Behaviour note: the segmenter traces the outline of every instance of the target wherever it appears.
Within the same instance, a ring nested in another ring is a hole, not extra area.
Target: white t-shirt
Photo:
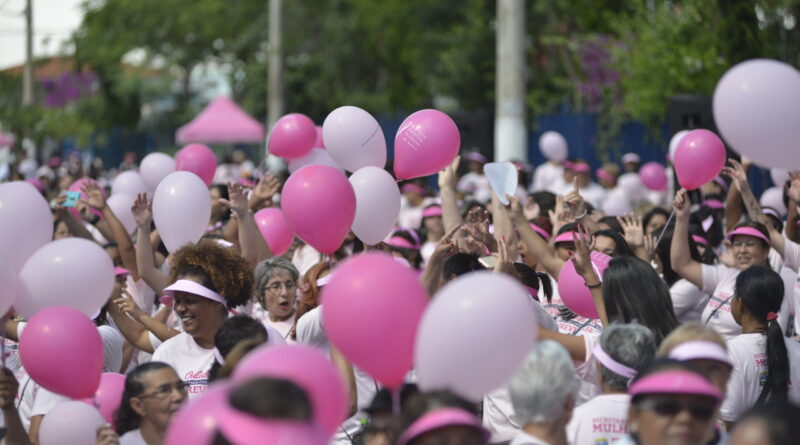
[[[765,334],[756,333],[741,334],[727,342],[729,356],[734,365],[727,387],[727,394],[720,410],[720,418],[726,421],[736,421],[746,411],[755,404],[762,390],[762,381],[767,375],[767,338]],[[788,395],[790,401],[794,403],[800,403],[800,344],[788,339],[784,339],[788,354],[790,369],[790,379]]]
[[[436,248],[438,244],[437,242],[425,241],[422,245],[420,250],[420,254],[422,259],[422,265],[426,266],[429,260]]]
[[[125,340],[121,333],[116,329],[108,325],[104,325],[97,328],[103,342],[104,356],[104,372],[120,373],[123,359],[123,348]]]
[[[627,434],[628,409],[630,404],[630,396],[626,394],[602,394],[574,409],[571,421],[567,426],[567,435],[568,443],[572,445],[597,444],[609,444],[615,442]]]
[[[596,334],[590,334],[582,335],[585,344],[586,356],[584,362],[575,362],[575,372],[581,380],[581,386],[576,401],[576,406],[580,406],[600,394],[598,370],[596,359],[593,354],[593,349],[600,341],[601,333]]]
[[[557,165],[550,162],[546,162],[535,169],[533,176],[533,180],[530,189],[531,192],[544,191],[549,191],[553,192],[555,187],[559,182],[563,182],[563,165]]]
[[[139,429],[135,429],[127,432],[119,437],[119,445],[148,445],[143,438]]]
[[[512,440],[509,445],[552,445],[523,431],[519,431]]]
[[[272,321],[269,316],[269,314],[260,303],[251,302],[249,305],[250,310],[249,315],[260,322],[266,327],[271,328],[279,333],[280,336],[284,339],[286,343],[295,343],[295,341],[289,337],[291,329],[294,325],[296,311],[289,319],[282,321]]]
[[[669,289],[675,314],[680,323],[696,320],[700,320],[703,311],[707,303],[709,298],[708,294],[703,293],[699,288],[686,279],[679,279]]]
[[[322,322],[322,306],[318,306],[302,315],[297,322],[296,336],[298,344],[302,344],[314,347],[325,351],[329,351],[329,344]]]
[[[189,398],[198,396],[204,392],[208,384],[208,372],[214,361],[213,349],[205,349],[200,347],[190,335],[183,332],[160,344],[153,354],[153,361],[161,361],[173,367],[180,378],[189,385],[187,389]]]
[[[702,291],[711,296],[701,316],[704,323],[712,327],[726,339],[730,340],[741,333],[741,328],[733,318],[731,311],[731,305],[733,298],[735,282],[740,270],[722,265],[710,266],[712,265],[701,264],[702,269],[703,287]],[[778,322],[784,330],[788,323],[788,303],[793,294],[793,289],[790,287],[785,290],[782,308],[779,312]]]
[[[484,204],[490,201],[492,192],[491,186],[488,179],[485,175],[473,172],[468,172],[460,178],[457,184],[457,190],[469,194],[471,194],[473,199]]]
[[[300,277],[304,276],[309,269],[323,260],[323,255],[318,251],[308,244],[303,244],[294,251],[292,258],[292,263],[298,270]]]
[[[589,203],[596,208],[600,208],[603,202],[607,196],[609,192],[597,183],[591,182],[588,186],[579,190],[580,193],[584,200]]]
[[[421,204],[416,207],[411,206],[408,202],[404,195],[401,198],[401,208],[398,217],[398,224],[401,228],[408,229],[417,229],[420,227],[422,219],[422,213],[427,206],[435,202],[430,198],[424,198]]]

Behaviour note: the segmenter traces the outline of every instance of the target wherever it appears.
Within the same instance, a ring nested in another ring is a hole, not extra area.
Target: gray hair
[[[289,261],[281,257],[273,257],[260,262],[255,269],[255,274],[256,292],[260,294],[270,279],[276,274],[277,270],[282,269],[288,272],[294,281],[299,280],[299,273],[296,267]]]
[[[522,366],[511,379],[508,385],[510,396],[514,410],[514,417],[522,425],[537,423],[552,423],[563,417],[565,413],[565,404],[570,396],[575,397],[580,385],[573,363],[567,351],[559,344],[550,340],[545,340],[537,343],[526,359]]]
[[[641,369],[655,358],[656,346],[654,335],[650,329],[636,322],[625,324],[614,323],[605,328],[600,338],[600,344],[604,352],[615,361],[630,368],[637,370]],[[629,379],[608,369],[600,363],[602,378],[605,385],[614,390],[627,392]]]

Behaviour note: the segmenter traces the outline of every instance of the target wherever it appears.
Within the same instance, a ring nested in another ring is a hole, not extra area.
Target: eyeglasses
[[[136,397],[144,398],[153,397],[159,399],[166,399],[172,394],[173,390],[178,392],[182,394],[186,394],[189,385],[185,382],[181,381],[171,384],[165,384],[160,386],[155,390],[149,394],[145,393]]]
[[[297,286],[296,281],[287,281],[283,283],[276,282],[270,285],[264,287],[264,290],[268,290],[268,291],[277,293],[282,289],[280,288],[284,288],[288,291],[293,291]]]
[[[685,410],[688,410],[691,416],[699,420],[708,420],[714,415],[715,406],[693,404],[691,403],[680,402],[676,400],[644,400],[636,405],[638,410],[651,410],[660,416],[667,416],[672,417]]]

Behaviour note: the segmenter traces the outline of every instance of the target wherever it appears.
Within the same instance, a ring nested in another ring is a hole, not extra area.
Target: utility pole
[[[496,107],[494,140],[496,161],[506,161],[514,159],[528,161],[528,129],[526,124],[525,103],[525,0],[497,0],[496,52],[497,56],[496,77]]]
[[[269,11],[268,80],[267,99],[268,107],[267,130],[268,132],[274,124],[284,113],[283,74],[282,39],[282,0],[269,0]]]
[[[26,25],[26,57],[23,78],[23,94],[22,101],[23,105],[33,105],[33,45],[32,0],[27,0],[26,3],[25,15]]]

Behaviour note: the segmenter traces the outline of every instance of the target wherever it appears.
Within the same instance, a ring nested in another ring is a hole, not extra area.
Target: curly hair
[[[253,284],[252,267],[248,261],[229,248],[223,247],[214,241],[202,240],[198,244],[185,246],[177,251],[171,261],[170,281],[173,282],[185,275],[198,275],[203,277],[205,286],[221,295],[225,298],[229,308],[246,304],[252,295]]]

